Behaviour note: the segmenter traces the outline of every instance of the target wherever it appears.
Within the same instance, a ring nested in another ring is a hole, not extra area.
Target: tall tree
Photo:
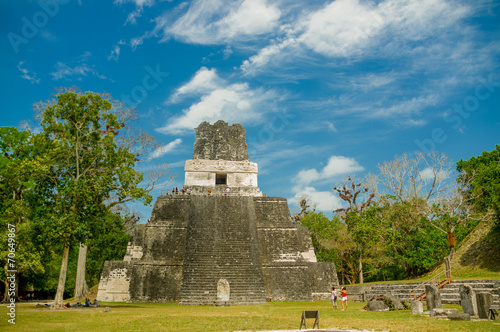
[[[340,198],[348,204],[347,208],[340,208],[333,211],[333,212],[338,214],[344,221],[348,227],[348,231],[355,234],[355,237],[358,238],[358,251],[359,283],[363,283],[363,261],[366,250],[369,246],[367,241],[363,240],[365,237],[360,234],[367,231],[366,223],[363,220],[362,215],[369,206],[374,203],[373,197],[376,195],[372,192],[369,192],[369,188],[355,181],[353,177],[348,177],[347,182],[343,187],[333,187],[333,190],[336,191]]]
[[[7,270],[17,270],[16,277],[27,271],[43,272],[40,253],[38,249],[33,243],[32,238],[34,234],[31,221],[31,206],[26,198],[36,184],[36,180],[44,175],[48,168],[41,167],[35,136],[25,131],[20,131],[12,127],[0,127],[0,263],[0,273],[2,281],[7,286]],[[5,288],[4,300],[8,300],[8,287]]]
[[[470,158],[468,161],[460,160],[457,164],[457,169],[460,173],[458,180],[464,188],[464,193],[478,211],[486,213],[490,210],[494,212],[496,221],[500,224],[500,145],[496,145],[494,150],[488,152],[484,151],[480,156]]]
[[[106,212],[105,202],[113,193],[121,200],[130,197],[149,203],[152,197],[138,184],[143,180],[143,175],[134,170],[135,156],[126,148],[118,147],[115,137],[123,126],[114,112],[112,103],[98,94],[88,92],[84,94],[73,91],[57,93],[56,98],[39,106],[43,139],[51,144],[52,174],[52,189],[45,198],[50,204],[44,216],[49,237],[59,240],[63,245],[63,255],[58,286],[53,309],[63,306],[63,296],[70,245],[85,243],[104,220]]]
[[[452,165],[446,155],[435,152],[428,154],[418,152],[414,154],[405,153],[401,156],[396,156],[393,160],[378,165],[379,174],[373,177],[377,186],[380,202],[387,208],[391,207],[403,214],[405,218],[393,219],[393,223],[401,222],[405,224],[401,227],[410,230],[414,228],[419,229],[421,221],[425,221],[451,238],[453,234],[454,228],[451,224],[448,229],[444,230],[437,224],[440,216],[457,209],[450,204],[457,201],[453,195],[458,193],[456,185],[453,181],[453,174]]]
[[[464,227],[471,218],[476,218],[474,210],[470,204],[470,199],[463,195],[464,191],[469,185],[465,179],[458,186],[454,179],[455,175],[452,164],[445,155],[435,152],[428,154],[419,152],[412,155],[407,153],[397,156],[391,161],[378,165],[380,173],[374,177],[374,182],[378,185],[379,201],[386,211],[386,218],[390,220],[393,237],[392,245],[395,254],[405,268],[406,273],[410,275],[420,271],[418,261],[409,256],[411,252],[411,248],[418,244],[433,245],[433,240],[425,240],[430,233],[437,235],[441,232],[448,241],[449,253],[444,259],[448,268],[454,255],[456,242],[455,233],[457,227]],[[439,240],[432,252],[441,252]],[[435,255],[427,253],[425,260]],[[435,230],[428,230],[429,225]]]
[[[122,127],[119,131],[115,130],[114,133],[116,143],[119,149],[126,149],[134,155],[136,163],[147,160],[151,152],[160,147],[155,138],[142,130],[133,127],[138,118],[135,109],[126,106],[124,103],[114,99],[109,94],[103,94],[102,97],[111,102],[113,106],[113,113],[117,118]],[[173,177],[167,163],[151,166],[144,172],[144,183],[141,183],[141,191],[137,193],[137,186],[131,186],[126,183],[119,182],[105,203],[107,209],[119,213],[124,213],[124,207],[127,202],[132,201],[143,195],[149,194],[154,189],[160,186],[166,185]],[[86,264],[88,249],[87,244],[81,243],[79,248],[79,252],[75,284],[74,299],[81,299],[90,292],[86,281]],[[168,179],[159,185],[158,180],[166,178]],[[150,202],[143,201],[146,204]]]

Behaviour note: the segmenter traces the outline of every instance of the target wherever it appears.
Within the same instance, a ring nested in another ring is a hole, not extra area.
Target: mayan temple
[[[184,305],[213,305],[264,304],[268,301],[308,301],[328,298],[329,285],[338,285],[334,263],[317,263],[308,229],[292,222],[286,199],[277,197],[268,197],[259,190],[257,182],[258,168],[256,163],[250,162],[247,150],[245,130],[240,124],[229,125],[222,120],[212,125],[205,122],[195,129],[195,140],[192,160],[187,160],[185,166],[185,188],[191,189],[191,195],[170,195],[159,197],[154,206],[150,220],[147,224],[136,225],[134,234],[131,238],[123,261],[109,261],[105,263],[99,286],[97,297],[98,301],[149,302],[178,302]]]

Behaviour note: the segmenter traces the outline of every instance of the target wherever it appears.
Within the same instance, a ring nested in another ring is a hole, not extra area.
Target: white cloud
[[[333,132],[337,132],[337,129],[333,123],[329,121],[324,121],[323,124],[325,124],[329,130]]]
[[[342,207],[343,203],[341,199],[334,194],[333,191],[321,191],[310,185],[316,183],[319,185],[324,185],[324,183],[333,182],[341,176],[365,170],[355,159],[342,156],[331,156],[328,160],[328,164],[319,171],[313,168],[299,171],[292,181],[294,184],[292,191],[295,195],[289,200],[293,203],[299,203],[302,198],[307,198],[309,202],[316,205],[316,209],[321,211],[330,212],[338,208]]]
[[[232,9],[223,19],[216,23],[216,25],[220,30],[221,35],[225,38],[232,39],[236,38],[241,35],[258,35],[266,33],[272,30],[276,27],[281,14],[280,10],[274,6],[268,6],[266,0],[244,0],[239,7]]]
[[[120,5],[124,4],[125,3],[133,3],[137,6],[139,7],[146,6],[150,6],[154,4],[154,0],[115,0],[114,3]]]
[[[115,0],[113,4],[122,5],[126,3],[134,3],[136,7],[136,9],[132,12],[128,14],[127,19],[125,24],[127,23],[136,24],[136,18],[140,17],[142,14],[144,6],[145,7],[150,7],[154,5],[155,4],[155,0]]]
[[[397,75],[392,72],[388,73],[376,74],[371,73],[360,77],[354,77],[350,79],[350,83],[352,87],[364,90],[368,90],[383,87],[385,87],[393,82],[397,79]]]
[[[72,68],[67,65],[63,63],[58,61],[55,66],[56,70],[56,71],[50,73],[55,81],[63,78],[78,77],[76,78],[81,79],[82,78],[78,76],[87,76],[87,72],[88,73],[92,71],[88,66],[87,64],[83,64],[72,67]]]
[[[155,159],[160,157],[172,151],[178,146],[182,143],[182,139],[178,138],[171,142],[158,148],[150,155],[150,159]]]
[[[276,44],[272,44],[260,50],[258,54],[251,56],[248,60],[244,60],[240,68],[246,74],[253,75],[257,71],[266,66],[271,62],[279,59],[282,54],[285,50],[293,48],[299,45],[296,40],[292,38],[290,38]],[[288,54],[291,52],[286,52],[284,53]]]
[[[418,113],[427,107],[436,105],[441,98],[436,94],[429,94],[431,95],[414,97],[408,100],[403,101],[398,103],[395,103],[391,106],[387,108],[371,108],[369,117],[379,118],[384,117],[396,117],[407,116],[413,114]]]
[[[118,61],[120,54],[120,46],[116,45],[115,45],[113,49],[107,59],[110,60]]]
[[[319,181],[331,180],[338,176],[356,172],[365,170],[355,159],[347,157],[341,156],[331,156],[328,161],[327,165],[323,169],[319,171],[313,168],[314,169],[300,170],[293,180],[297,185],[296,187],[304,186]]]
[[[218,88],[203,96],[199,102],[192,104],[189,108],[184,110],[182,115],[173,118],[163,127],[156,130],[162,133],[179,134],[191,130],[196,127],[203,121],[214,122],[220,119],[230,122],[237,122],[242,123],[259,120],[261,115],[258,111],[259,105],[268,100],[275,99],[274,95],[261,89],[254,90],[250,89],[247,83],[235,83],[222,88]]]
[[[273,90],[255,89],[251,89],[247,83],[229,83],[219,77],[214,69],[209,69],[202,67],[189,82],[178,88],[174,94],[168,99],[168,103],[176,103],[182,100],[184,96],[196,97],[200,99],[188,108],[183,110],[182,114],[171,118],[165,126],[156,129],[158,132],[172,134],[179,134],[190,131],[204,121],[213,122],[222,119],[228,122],[235,122],[244,123],[250,121],[259,121],[262,115],[262,110],[271,111],[271,107],[264,105],[275,101],[277,97]]]
[[[384,18],[378,13],[372,3],[367,3],[361,4],[356,0],[337,0],[329,4],[322,9],[313,13],[302,23],[304,30],[299,40],[309,48],[320,54],[328,56],[348,56],[357,52],[371,42],[373,37],[385,26]]]
[[[230,58],[230,57],[233,53],[233,52],[232,48],[228,45],[223,51],[223,59],[226,60]]]
[[[437,170],[430,167],[428,167],[419,172],[419,174],[420,178],[424,181],[431,181],[436,178],[437,179],[449,179],[451,176],[450,172],[445,170]]]
[[[306,198],[311,205],[315,206],[316,210],[327,212],[331,212],[341,207],[343,203],[340,198],[334,195],[332,191],[319,191],[313,187],[307,186],[296,192],[295,196],[289,199],[290,203],[298,205],[303,198]]]
[[[269,5],[266,0],[247,0],[236,2],[227,2],[219,0],[208,1],[196,0],[190,6],[186,13],[176,20],[173,24],[169,25],[162,20],[161,22],[165,36],[170,36],[188,43],[201,44],[218,44],[227,42],[247,39],[270,32],[277,27],[281,13],[279,9],[273,5]]]
[[[93,67],[88,65],[87,62],[91,56],[91,52],[86,52],[78,57],[76,62],[77,64],[71,67],[65,63],[58,61],[55,65],[55,71],[50,73],[50,74],[54,80],[65,79],[67,80],[76,79],[81,81],[83,77],[86,77],[89,73],[100,79],[106,79],[106,76],[99,74]]]
[[[196,73],[190,81],[186,84],[178,88],[174,94],[170,99],[171,102],[178,102],[183,96],[187,96],[206,93],[214,90],[220,87],[223,82],[219,77],[215,69],[209,69],[205,67],[201,67]]]
[[[423,170],[419,172],[419,176],[424,180],[429,180],[433,178],[434,178],[434,174],[435,172],[432,168],[428,167]]]
[[[31,72],[27,69],[21,67],[24,63],[24,61],[20,61],[17,66],[17,67],[22,74],[21,78],[28,80],[32,84],[39,84],[40,80],[39,78],[38,80],[36,73],[29,73]]]
[[[298,17],[293,26],[283,25],[288,34],[280,40],[273,40],[271,44],[263,48],[255,55],[244,61],[241,66],[242,72],[252,74],[268,65],[279,63],[279,59],[286,59],[290,62],[300,56],[304,56],[309,50],[330,58],[355,60],[360,57],[367,56],[373,57],[382,55],[392,57],[397,57],[404,53],[413,51],[417,46],[407,42],[418,41],[432,37],[431,43],[444,39],[447,32],[454,31],[459,21],[472,10],[464,5],[454,3],[444,0],[386,0],[378,3],[355,0],[337,0],[329,3],[317,10]]]

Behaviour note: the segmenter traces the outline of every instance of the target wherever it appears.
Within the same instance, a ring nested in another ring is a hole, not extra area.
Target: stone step
[[[493,294],[494,303],[500,299],[497,290],[500,285],[500,280],[465,280],[463,281],[453,281],[440,289],[440,292],[443,303],[448,304],[460,304],[460,298],[459,289],[461,285],[468,284],[472,286],[476,294],[484,292]],[[424,285],[417,283],[400,283],[398,284],[382,284],[374,285],[365,291],[365,301],[382,294],[389,292],[402,300],[409,301],[413,299],[414,294],[419,295],[424,292]],[[356,294],[352,294],[352,299],[362,299]]]

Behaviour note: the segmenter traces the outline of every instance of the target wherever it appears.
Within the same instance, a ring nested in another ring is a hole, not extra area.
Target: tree
[[[34,233],[30,218],[32,208],[29,204],[27,197],[35,185],[37,178],[42,177],[48,168],[41,166],[40,159],[37,152],[36,137],[27,132],[18,130],[12,127],[0,127],[0,243],[1,247],[0,256],[1,265],[0,270],[1,279],[5,286],[4,300],[8,300],[7,270],[17,270],[16,277],[28,271],[43,272],[43,266],[41,262],[41,254],[39,248],[34,245],[32,240]],[[15,294],[17,295],[17,288]]]
[[[372,182],[377,184],[380,205],[385,207],[386,218],[390,221],[393,238],[392,247],[395,255],[404,267],[407,274],[415,274],[417,262],[409,257],[402,257],[409,254],[411,249],[415,245],[422,244],[430,232],[436,237],[439,233],[444,234],[448,240],[449,253],[445,260],[447,264],[452,260],[455,249],[455,231],[457,227],[462,226],[471,218],[472,209],[462,194],[464,190],[454,182],[452,166],[446,155],[435,152],[428,154],[418,152],[413,155],[406,153],[401,156],[397,156],[391,161],[378,165],[380,174],[372,177]],[[425,245],[433,246],[433,241],[428,240]],[[439,232],[429,230],[428,226],[432,227]],[[427,254],[426,258],[435,256]],[[437,247],[435,251],[441,251]]]
[[[134,128],[133,124],[138,118],[135,109],[125,106],[125,104],[112,98],[109,94],[104,93],[100,96],[109,102],[112,106],[111,112],[115,117],[121,128],[112,128],[107,125],[101,129],[101,134],[113,134],[115,142],[119,149],[128,151],[134,155],[134,161],[139,162],[148,157],[149,153],[161,146],[156,141],[154,137],[141,130]],[[129,213],[124,210],[125,203],[141,197],[150,197],[149,194],[154,188],[167,184],[173,177],[166,163],[147,168],[144,174],[144,180],[140,188],[135,184],[130,186],[130,181],[122,177],[119,181],[114,183],[115,186],[106,200],[105,203],[107,209],[115,211],[115,213]],[[79,249],[79,253],[74,299],[80,299],[89,293],[89,291],[85,277],[86,271],[86,261],[88,249],[86,243],[81,243]],[[46,108],[55,103],[54,99],[47,102],[40,102],[35,105],[35,110],[40,120]],[[69,89],[59,89],[60,93],[71,92],[82,95],[79,90],[73,88]],[[160,184],[157,183],[167,175],[168,180]],[[147,205],[150,201],[142,201]]]
[[[51,190],[46,190],[44,198],[47,206],[42,219],[45,224],[48,238],[60,241],[63,246],[63,254],[57,291],[53,308],[60,308],[63,304],[63,295],[67,269],[70,244],[86,243],[103,222],[106,211],[105,201],[114,193],[119,200],[125,200],[131,197],[147,203],[151,202],[151,196],[140,185],[144,175],[134,170],[135,156],[126,148],[118,146],[115,137],[124,126],[113,111],[113,104],[100,95],[89,92],[84,94],[69,90],[56,95],[56,99],[39,105],[42,133],[44,140],[50,145],[51,169]]]
[[[122,102],[115,100],[108,94],[103,94],[103,97],[111,102],[113,106],[113,111],[122,127],[119,131],[113,131],[119,149],[125,149],[132,153],[135,158],[135,162],[142,162],[144,158],[148,158],[149,153],[156,149],[160,146],[154,137],[143,131],[134,128],[133,124],[138,118],[134,109],[126,106]],[[173,177],[166,163],[151,167],[144,172],[145,183],[141,185],[139,196],[150,193],[154,189],[160,186],[166,185]],[[113,191],[105,204],[107,209],[116,213],[123,213],[123,206],[128,202],[137,199],[137,186],[121,186]],[[87,285],[85,277],[86,273],[86,263],[88,248],[86,244],[82,243],[80,245],[74,296],[75,300],[81,299],[90,292]],[[161,184],[156,183],[166,176],[169,180]]]
[[[314,206],[311,211],[311,207],[309,203],[305,197],[304,196],[299,203],[301,210],[297,213],[295,213],[292,217],[292,221],[298,223],[300,223],[302,219],[312,212],[313,214],[315,210]]]
[[[500,145],[496,145],[494,150],[488,152],[484,151],[480,156],[473,157],[466,161],[460,160],[457,164],[457,169],[460,173],[458,181],[464,187],[464,194],[478,212],[487,213],[491,210],[494,211],[496,221],[500,224]]]
[[[362,221],[362,216],[364,212],[370,205],[374,203],[373,198],[376,194],[372,193],[368,193],[370,188],[364,186],[360,183],[356,183],[353,177],[348,177],[347,182],[343,187],[333,187],[333,190],[336,191],[340,198],[350,205],[346,208],[340,208],[332,211],[339,214],[348,227],[348,231],[358,235],[354,235],[360,240],[365,237],[361,235],[361,234],[368,229],[365,222]],[[363,240],[364,241],[357,241],[358,245],[358,251],[359,257],[358,261],[359,267],[359,282],[363,284],[363,261],[364,255],[368,246],[368,242]],[[364,197],[367,193],[368,197]]]
[[[418,152],[413,155],[406,153],[401,156],[396,156],[392,161],[377,165],[381,173],[373,178],[378,188],[382,188],[382,192],[378,192],[381,204],[387,207],[393,206],[396,211],[404,210],[404,216],[401,221],[407,225],[414,222],[414,227],[419,228],[419,221],[423,218],[434,227],[441,229],[435,222],[444,211],[454,209],[449,204],[452,200],[450,196],[456,187],[452,180],[452,167],[446,155],[435,152],[428,154]],[[453,227],[444,233],[453,232]],[[393,223],[399,221],[393,219]]]

